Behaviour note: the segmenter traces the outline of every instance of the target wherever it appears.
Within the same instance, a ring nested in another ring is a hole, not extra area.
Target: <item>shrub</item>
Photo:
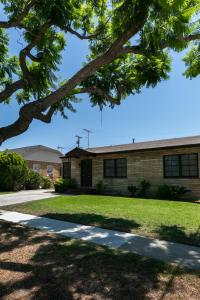
[[[59,178],[59,180],[58,178],[54,184],[55,192],[62,193],[64,192],[64,184],[65,180],[61,178]]]
[[[137,188],[136,186],[130,185],[128,186],[128,190],[133,198],[134,197],[136,196]]]
[[[29,190],[32,189],[39,189],[42,183],[42,176],[38,173],[31,170],[29,170],[28,177],[25,184],[25,188]]]
[[[102,194],[105,189],[105,185],[104,185],[102,180],[100,181],[96,184],[96,190],[97,194]]]
[[[157,190],[157,194],[159,198],[164,199],[178,199],[189,191],[187,188],[177,185],[170,185],[164,184],[159,186],[158,186]]]
[[[42,188],[45,189],[50,189],[52,186],[52,181],[49,177],[45,176],[42,176],[41,185]]]
[[[68,178],[70,179],[65,179],[66,183],[66,187],[69,188],[76,188],[77,187],[77,183],[75,179],[73,178]]]
[[[149,189],[151,185],[149,181],[145,180],[142,180],[139,185],[139,189],[138,194],[139,197],[145,197],[147,193],[147,192]]]
[[[19,190],[23,188],[28,174],[28,169],[26,161],[19,155],[15,153],[10,153],[7,151],[3,151],[5,152],[0,153],[0,190],[5,191],[15,191]]]
[[[60,178],[55,182],[54,186],[55,188],[55,192],[63,193],[68,191],[68,189],[76,188],[77,187],[77,183],[75,179],[71,178],[67,179]]]

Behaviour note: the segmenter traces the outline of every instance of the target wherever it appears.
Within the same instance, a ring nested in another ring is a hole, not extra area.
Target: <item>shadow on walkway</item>
[[[137,256],[90,244],[69,239],[24,227],[7,223],[1,223],[0,232],[0,298],[7,299],[12,296],[16,299],[44,300],[45,299],[52,300],[56,299],[63,300],[93,299],[103,300],[107,299],[112,300],[135,300],[164,299],[166,295],[172,296],[169,299],[176,299],[176,292],[181,291],[183,299],[189,299],[198,295],[197,285],[192,286],[196,273],[185,269],[180,269],[158,261]]]

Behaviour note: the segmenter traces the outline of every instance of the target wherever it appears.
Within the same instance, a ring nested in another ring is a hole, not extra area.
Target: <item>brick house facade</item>
[[[75,178],[80,187],[88,186],[94,188],[99,181],[102,181],[107,192],[115,192],[123,194],[127,194],[129,185],[137,186],[143,179],[148,180],[151,184],[150,195],[154,195],[158,185],[163,184],[181,185],[191,190],[190,196],[200,196],[200,173],[199,169],[200,161],[200,135],[193,137],[181,138],[123,145],[106,147],[101,147],[86,149],[82,149],[76,148],[66,154],[62,159],[63,163],[64,177],[68,177]]]
[[[54,181],[60,177],[61,177],[61,163],[56,163],[40,161],[34,161],[28,160],[27,162],[29,167],[31,170],[35,170],[34,166],[39,165],[39,173],[43,176],[48,176],[52,178],[53,180]]]
[[[8,150],[11,152],[15,152],[21,155],[27,162],[30,169],[34,171],[39,173],[44,176],[49,176],[54,181],[61,176],[62,163],[60,158],[63,154],[59,151],[45,146],[39,145],[35,145],[37,146],[21,147],[23,148],[12,149]]]

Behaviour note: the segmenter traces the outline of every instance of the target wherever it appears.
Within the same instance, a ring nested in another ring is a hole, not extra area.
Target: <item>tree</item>
[[[6,151],[0,153],[0,179],[1,177],[0,184],[0,190],[3,191],[16,191],[22,189],[23,189],[28,173],[28,168],[27,163],[21,156],[16,153],[10,153]]]
[[[0,144],[7,139],[25,132],[34,119],[49,123],[55,113],[60,112],[64,117],[66,110],[73,110],[73,102],[78,101],[77,94],[87,93],[93,105],[97,105],[101,108],[105,105],[116,106],[129,95],[140,92],[142,87],[156,86],[160,81],[168,78],[170,70],[171,60],[169,52],[171,49],[178,52],[188,48],[188,52],[184,59],[186,66],[185,76],[190,78],[200,75],[200,21],[198,17],[200,9],[200,0],[69,0],[1,0],[7,20],[0,22],[0,103],[10,103],[10,101],[17,101],[19,105],[19,117],[13,124],[0,128]],[[71,77],[59,83],[59,66],[62,62],[63,51],[67,48],[66,41],[69,34],[76,36],[80,41],[87,40],[90,52],[80,70]],[[11,27],[21,31],[25,45],[20,51],[18,56],[10,56],[9,48],[12,43],[9,39],[8,31]]]

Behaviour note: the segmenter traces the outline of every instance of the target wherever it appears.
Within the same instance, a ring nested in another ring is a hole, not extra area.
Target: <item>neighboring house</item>
[[[27,161],[29,168],[33,170],[35,172],[37,172],[44,176],[48,176],[52,178],[54,180],[60,177],[62,164],[60,157],[63,155],[60,151],[44,146],[40,145],[35,145],[37,146],[31,146],[13,149],[9,149],[10,152],[14,152],[19,154]]]
[[[85,149],[76,148],[67,153],[62,159],[63,163],[63,178],[71,177],[76,179],[80,187],[95,187],[99,181],[103,181],[107,191],[115,192],[126,193],[129,185],[133,185],[137,186],[143,179],[150,181],[151,185],[151,193],[155,192],[157,186],[164,183],[184,186],[191,190],[193,196],[200,196],[200,175],[199,171],[200,149],[200,136],[177,138],[129,144]]]

